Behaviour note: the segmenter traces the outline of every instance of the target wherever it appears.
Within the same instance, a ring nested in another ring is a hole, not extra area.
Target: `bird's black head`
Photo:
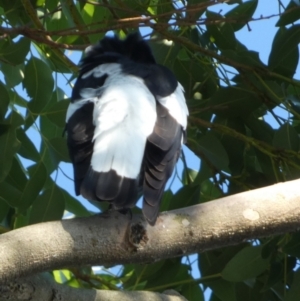
[[[96,45],[91,46],[87,48],[86,53],[86,58],[82,62],[83,64],[87,64],[91,61],[102,61],[105,57],[105,61],[102,62],[115,62],[122,57],[125,57],[135,62],[142,63],[146,63],[155,64],[155,60],[153,56],[150,48],[146,41],[143,40],[139,33],[132,33],[127,36],[123,41],[116,36],[112,37],[105,37]]]
[[[125,44],[123,48],[125,52],[124,55],[129,57],[132,60],[141,63],[151,63],[155,64],[155,60],[152,54],[152,52],[149,46],[146,41],[143,40],[139,33],[135,33],[128,35],[126,39],[122,42]]]

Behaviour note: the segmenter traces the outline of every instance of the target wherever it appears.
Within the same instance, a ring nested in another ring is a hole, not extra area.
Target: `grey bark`
[[[143,291],[125,292],[127,291],[112,291],[88,289],[82,289],[74,288],[64,285],[59,284],[44,275],[27,277],[26,279],[21,278],[4,285],[0,286],[0,301],[18,300],[19,301],[99,301],[118,301],[116,300],[128,301],[188,301],[182,296],[174,291],[166,291],[163,293],[159,293]]]
[[[131,263],[148,263],[167,258],[200,252],[239,243],[247,240],[294,231],[300,228],[300,179],[267,187],[223,198],[203,204],[169,212],[161,213],[154,227],[149,226],[141,216],[130,217],[116,212],[110,215],[105,215],[51,222],[33,225],[12,231],[0,236],[0,284],[18,278],[49,270],[82,265],[113,265]]]

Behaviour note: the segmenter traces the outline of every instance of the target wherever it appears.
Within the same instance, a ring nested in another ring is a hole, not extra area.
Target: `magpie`
[[[156,63],[148,43],[142,39],[139,33],[129,34],[124,41],[116,37],[105,37],[97,44],[86,48],[85,58],[80,61],[80,72],[73,88],[70,105],[67,110],[66,117],[67,144],[74,171],[75,193],[91,201],[105,201],[110,203],[111,207],[117,210],[126,210],[135,206],[139,195],[143,194],[143,215],[150,225],[154,225],[157,219],[160,204],[166,183],[172,174],[175,165],[179,157],[182,145],[185,141],[188,111],[185,100],[183,88],[169,69]]]

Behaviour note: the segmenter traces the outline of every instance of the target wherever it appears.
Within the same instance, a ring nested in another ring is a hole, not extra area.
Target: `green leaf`
[[[236,40],[233,28],[232,28],[231,24],[227,23],[226,24],[226,19],[225,19],[219,14],[213,12],[207,11],[206,10],[206,14],[208,19],[206,20],[218,20],[217,24],[208,24],[206,27],[211,41],[217,45],[221,50],[232,49],[233,51],[236,47]],[[220,22],[223,18],[224,22]]]
[[[55,106],[57,106],[60,101],[67,101],[65,92],[59,87],[56,87],[53,92],[50,100],[42,112],[43,116],[47,114],[49,110],[55,114],[57,110],[57,109],[55,111]],[[57,108],[59,109],[61,108],[59,107]],[[76,78],[75,76],[73,79]],[[53,109],[51,108],[54,107]]]
[[[85,3],[85,4],[81,12],[82,17],[84,21],[84,23],[92,23],[92,19],[95,12],[95,10],[97,6],[93,5],[89,3]]]
[[[217,279],[219,280],[205,282],[205,283],[221,301],[234,301],[236,300],[235,291],[235,287],[234,283],[230,282],[227,281],[222,279]]]
[[[161,203],[160,208],[160,212],[167,211],[168,211],[170,207],[170,202],[171,204],[174,195],[172,191],[169,188],[168,190],[164,192]]]
[[[35,0],[35,3],[36,7],[40,7],[44,5],[46,1],[47,0]]]
[[[44,185],[46,181],[48,174],[46,168],[42,162],[38,162],[38,163],[30,167],[29,170],[30,177],[23,191],[19,203],[20,201],[20,210],[23,211],[27,209],[35,200],[37,196],[38,196]]]
[[[209,63],[201,63],[207,59],[204,58],[192,57],[188,60],[182,61],[178,56],[174,63],[174,67],[172,68],[178,80],[183,86],[185,90],[185,94],[187,99],[194,97],[194,95],[197,91],[201,97],[201,99],[205,99],[210,97],[216,91],[218,86],[218,82],[215,76],[215,70],[211,67]],[[199,100],[195,103],[200,106]]]
[[[149,43],[150,46],[153,54],[157,62],[170,68],[172,68],[175,60],[180,50],[180,46],[170,41],[165,40],[158,42],[154,42],[150,40]]]
[[[8,91],[10,98],[11,103],[15,105],[18,105],[22,107],[26,108],[28,103],[25,99],[16,92],[12,90]]]
[[[168,13],[171,12],[173,9],[173,1],[169,0],[158,0],[157,7],[157,13],[158,15],[162,14],[162,16],[160,17],[158,17],[158,22],[166,22],[171,18],[172,14]]]
[[[246,243],[242,243],[242,244],[219,249],[205,252],[206,253],[199,254],[198,266],[200,271],[201,271],[202,276],[207,276],[221,273],[221,272],[230,260],[239,252],[247,246],[250,244]]]
[[[294,268],[296,268],[297,263],[297,259],[294,257],[288,257],[284,258],[279,262],[276,261],[271,263],[270,268],[270,270],[268,274],[268,279],[266,284],[265,285],[265,290],[274,286],[277,284],[281,284],[283,279],[284,279],[285,275],[287,275],[291,272],[292,272]]]
[[[53,138],[49,140],[49,144],[50,144],[49,150],[51,154],[54,158],[54,160],[58,161],[71,162],[70,159],[68,150],[66,140],[65,138]]]
[[[99,6],[91,5],[87,3],[86,3],[82,12],[82,16],[85,23],[85,24],[89,24],[89,28],[92,30],[93,29],[97,29],[94,34],[90,34],[89,36],[89,40],[93,43],[97,43],[98,41],[104,37],[105,33],[100,31],[99,28],[104,27],[106,22],[108,22],[114,17],[108,9],[103,9],[103,7]]]
[[[10,207],[7,202],[3,200],[1,196],[1,191],[0,194],[0,224],[6,216],[10,209]],[[1,187],[1,182],[0,185]]]
[[[49,107],[45,113],[45,116],[55,124],[59,127],[64,128],[66,123],[65,122],[66,116],[66,112],[68,107],[70,103],[70,101],[65,99],[54,103],[50,108]]]
[[[236,51],[228,49],[224,50],[222,50],[222,55],[238,63],[252,67],[265,67],[265,66],[261,60],[260,61],[259,53],[255,51],[246,50],[240,51]],[[235,77],[234,76],[233,81],[235,81]]]
[[[53,274],[54,280],[58,283],[64,284],[68,283],[69,285],[69,281],[73,279],[71,278],[75,278],[74,277],[73,273],[71,271],[67,270],[63,269],[65,270],[56,270],[52,272]],[[75,287],[81,287],[79,286],[81,285],[77,286]],[[73,285],[72,287],[74,287]]]
[[[16,130],[18,140],[21,142],[21,146],[18,152],[21,156],[27,159],[35,161],[35,162],[40,160],[40,155],[36,148],[32,142],[26,134],[22,128],[20,128]]]
[[[1,182],[0,183],[0,198],[8,204],[9,206],[14,207],[18,207],[20,203],[19,204],[19,200],[21,196],[21,191],[17,189],[17,188],[10,184],[5,181]]]
[[[28,106],[31,112],[36,114],[41,112],[51,98],[54,85],[51,69],[42,61],[32,56],[28,63],[26,64],[24,73],[25,75],[23,82],[24,87],[25,87],[28,94],[32,99],[29,103]]]
[[[21,83],[24,78],[24,66],[25,65],[21,64],[14,66],[7,64],[3,64],[5,63],[1,64],[1,71],[3,72],[5,80],[7,87],[11,88]]]
[[[24,8],[24,7],[20,1],[1,1],[1,7],[4,9],[5,13],[5,17],[9,20],[10,24],[12,27],[19,26],[23,26],[31,21],[31,20],[28,14]]]
[[[259,275],[265,271],[269,265],[269,260],[261,258],[261,253],[263,246],[249,246],[240,251],[237,255],[230,260],[221,273],[221,275],[224,280],[231,281],[235,282],[242,281],[253,278]]]
[[[190,58],[186,50],[187,49],[182,48],[182,50],[181,48],[177,56],[177,59],[181,61],[189,61],[190,59]]]
[[[222,301],[212,292],[211,296],[209,300],[210,301]]]
[[[273,146],[281,150],[285,149],[290,150],[292,150],[298,152],[299,148],[299,138],[298,134],[294,128],[289,123],[285,123],[276,131],[275,132],[273,140]]]
[[[10,102],[10,98],[8,92],[6,88],[3,84],[4,83],[0,82],[0,93],[1,97],[0,106],[0,121],[3,120],[7,112],[9,103]]]
[[[250,301],[259,300],[263,300],[265,299],[261,299],[262,295],[260,291],[256,291],[258,290],[255,286],[254,289],[250,283],[250,286],[246,284],[243,282],[237,282],[239,283],[235,283],[236,295],[236,300],[239,301]]]
[[[269,109],[276,107],[278,103],[280,103],[286,100],[286,95],[285,95],[283,87],[281,85],[274,81],[268,80],[264,80],[255,84],[260,89],[261,93],[263,93],[271,100],[267,100],[271,103],[267,105]]]
[[[148,1],[141,0],[143,1],[129,0],[121,0],[123,1],[117,0],[111,0],[111,5],[119,8],[118,11],[118,16],[122,18],[124,18],[128,16],[128,13],[125,11],[130,9],[132,11],[130,15],[133,17],[136,17],[146,13],[147,11],[149,1],[147,0]],[[156,0],[157,2],[160,0]]]
[[[190,0],[187,2],[187,6],[186,17],[187,20],[196,20],[200,18],[200,16],[201,16],[205,13],[206,9],[206,4],[205,6],[204,4],[202,9],[196,9],[197,10],[189,9],[189,8],[193,8],[193,5],[198,5],[203,2],[206,2],[206,0]],[[198,7],[200,8],[200,6]]]
[[[225,14],[226,18],[230,20],[234,19],[237,22],[231,23],[231,25],[234,31],[237,31],[241,29],[247,24],[247,20],[250,20],[254,13],[257,7],[258,1],[256,0],[252,0],[245,2],[241,3],[237,6]]]
[[[169,206],[168,210],[173,210],[184,207],[189,206],[191,206],[199,203],[200,195],[200,189],[199,185],[195,186],[186,185],[186,186],[181,187],[178,191],[173,197],[170,202],[170,206]]]
[[[280,17],[277,23],[276,22],[276,26],[284,26],[293,23],[298,20],[300,19],[300,10],[299,1],[297,5],[296,2],[297,1],[291,0],[287,7],[286,5],[285,11]]]
[[[24,120],[23,116],[18,113],[18,112],[14,110],[12,111],[11,112],[7,118],[7,121],[10,122],[11,125],[15,128],[17,128],[24,124]]]
[[[141,266],[139,274],[137,274],[138,278],[137,279],[145,280],[146,282],[144,289],[145,290],[148,288],[152,288],[158,286],[169,284],[174,282],[186,280],[188,276],[187,270],[187,266],[182,266],[181,261],[178,257],[177,259],[169,259],[165,260],[163,265],[155,274],[150,271],[147,272],[151,273],[152,277],[148,277],[143,276],[144,274],[143,270],[144,266]],[[159,275],[159,277],[156,276]]]
[[[223,194],[220,190],[211,180],[207,179],[201,183],[201,195],[200,197],[201,203],[216,199],[222,196],[223,196]]]
[[[27,178],[27,174],[21,162],[21,160],[19,160],[18,156],[14,156],[12,161],[12,165],[10,171],[5,180],[6,182],[14,187],[20,191],[20,192],[23,191],[26,185],[28,180]]]
[[[245,117],[260,106],[262,103],[255,93],[242,89],[237,86],[231,86],[227,87],[222,87],[212,96],[210,104],[214,113],[223,117]]]
[[[300,292],[300,284],[299,286],[300,280],[300,270],[298,269],[294,274],[293,281],[291,286],[284,299],[284,301],[297,301],[299,300]]]
[[[30,212],[29,210],[23,213],[23,214],[19,212],[17,212],[16,216],[15,216],[13,228],[15,229],[23,227],[28,225],[29,219],[29,212]]]
[[[42,134],[43,132],[43,137],[41,145],[41,153],[43,158],[43,162],[45,165],[49,174],[51,174],[57,167],[59,163],[60,162],[58,157],[59,153],[56,153],[55,148],[54,150],[49,142],[51,139],[56,138],[62,139],[63,132],[62,128],[58,127],[51,122],[48,118],[42,115],[41,114],[40,121],[40,127]],[[66,145],[66,141],[61,142],[65,145]]]
[[[251,130],[252,136],[256,139],[261,140],[265,142],[270,144],[272,143],[275,132],[275,130],[267,123],[251,115],[249,118],[245,119],[245,125]]]
[[[71,196],[68,192],[61,188],[60,188],[64,198],[65,205],[65,209],[78,217],[86,217],[91,215],[91,213],[82,205],[80,201]]]
[[[0,136],[8,132],[11,126],[9,124],[5,123],[1,124],[0,122]]]
[[[216,69],[212,65],[212,59],[197,52],[191,51],[182,45],[181,49],[177,42],[176,44],[180,52],[185,51],[184,60],[182,60],[182,55],[180,56],[179,52],[175,56],[174,66],[171,61],[168,66],[175,73],[176,77],[185,89],[185,95],[187,99],[194,98],[194,94],[198,92],[202,99],[208,99],[217,89],[219,85],[219,78]],[[194,28],[190,28],[189,30],[182,30],[183,37],[196,45],[200,45],[204,47],[212,47],[208,37],[204,37],[204,35],[200,35],[198,29]],[[199,99],[197,102],[200,105]],[[194,11],[190,12],[194,14]]]
[[[198,185],[202,183],[204,181],[208,179],[213,176],[214,171],[212,169],[207,163],[206,161],[202,160],[201,160],[199,172],[197,174],[196,178],[194,180],[193,185]]]
[[[211,164],[213,164],[217,169],[222,170],[227,170],[229,161],[227,153],[224,147],[218,138],[213,134],[209,132],[204,136],[200,137],[197,142],[198,142],[198,146],[199,150],[203,153],[207,160],[209,160]]]
[[[78,7],[71,1],[64,1],[61,3],[62,9],[62,13],[65,17],[66,15],[66,19],[68,22],[68,26],[71,27],[76,26],[76,24],[79,28],[83,26],[84,24],[84,20],[83,22],[82,16],[79,12]]]
[[[184,168],[182,172],[182,181],[183,185],[187,185],[194,182],[194,181],[197,176],[198,172],[196,170],[192,169],[191,169],[187,167],[188,168]]]
[[[124,284],[124,288],[128,288],[137,284],[137,281],[142,282],[145,280],[147,280],[151,282],[153,278],[155,279],[156,274],[160,271],[165,264],[167,262],[163,260],[157,262],[144,265],[129,264],[125,265],[122,274],[123,275],[120,279]]]
[[[299,258],[300,256],[300,233],[298,232],[292,234],[292,238],[283,248],[283,252],[289,255],[294,256]]]
[[[281,237],[277,236],[276,237],[269,240],[263,244],[262,254],[261,252],[262,258],[264,258],[265,259],[269,257],[273,254],[273,255],[277,253],[278,247],[278,243],[280,238]]]
[[[29,51],[30,47],[30,39],[23,37],[16,42],[11,41],[7,42],[5,46],[1,48],[0,53],[1,59],[10,64],[14,65],[18,65],[24,62],[25,58]]]
[[[202,290],[199,284],[197,283],[193,283],[194,282],[184,285],[180,291],[180,294],[186,298],[186,300],[193,301],[204,301],[204,295]]]
[[[227,153],[229,160],[229,167],[232,176],[239,175],[244,167],[244,152],[246,145],[244,142],[239,140],[234,137],[227,135],[222,134],[219,138]],[[246,135],[246,130],[244,122],[239,118],[226,118],[226,119],[216,116],[214,122],[224,125],[233,130],[239,133]]]
[[[52,31],[56,31],[61,29],[62,28],[66,28],[70,26],[74,26],[74,22],[73,24],[69,24],[68,17],[60,10],[53,13],[47,18],[46,17],[47,30]],[[54,7],[50,9],[55,11],[55,7]],[[69,20],[72,20],[72,17],[70,17]]]
[[[298,45],[300,41],[300,25],[295,25],[287,29],[280,27],[273,41],[271,52],[269,56],[269,60],[268,65],[271,70],[284,76],[291,77],[294,75],[299,60]]]
[[[4,14],[4,10],[1,6],[0,9],[0,15],[4,15],[5,13]],[[0,20],[0,24],[4,23],[3,22],[3,20]]]
[[[259,163],[260,169],[263,173],[262,178],[257,175],[255,175],[256,184],[257,184],[256,188],[267,186],[271,185],[281,180],[283,181],[283,177],[278,179],[278,175],[282,177],[282,173],[280,173],[279,168],[274,166],[274,159],[258,150],[255,150],[256,158],[257,162]]]
[[[63,216],[65,205],[64,200],[64,196],[60,188],[53,182],[52,188],[46,190],[36,198],[32,205],[32,209],[30,214],[29,223],[31,224],[55,220],[60,220]]]
[[[42,60],[49,68],[49,70],[60,73],[68,73],[77,72],[78,68],[69,60],[67,56],[64,55],[63,51],[56,48],[54,49],[49,46],[45,44],[39,44],[39,48],[36,44],[35,47],[39,54]],[[73,43],[75,39],[76,41],[76,36],[70,35],[65,44],[70,43]],[[63,43],[62,39],[61,42]]]
[[[0,135],[0,158],[2,158],[0,161],[0,182],[3,181],[9,172],[11,168],[13,158],[20,146],[20,142],[17,140],[15,128],[11,127],[4,134]]]

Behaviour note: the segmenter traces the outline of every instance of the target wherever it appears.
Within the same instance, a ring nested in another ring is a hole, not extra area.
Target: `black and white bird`
[[[169,179],[180,154],[182,144],[185,140],[188,111],[183,92],[183,88],[169,69],[156,63],[149,45],[136,33],[128,35],[125,40],[121,40],[116,37],[105,37],[96,45],[88,47],[85,58],[80,63],[80,73],[73,90],[71,102],[67,110],[66,119],[67,143],[74,171],[75,192],[89,200],[109,202],[114,209],[122,210],[134,207],[138,198],[138,194],[143,193],[143,214],[149,224],[154,225],[159,212],[159,207],[167,180]]]

